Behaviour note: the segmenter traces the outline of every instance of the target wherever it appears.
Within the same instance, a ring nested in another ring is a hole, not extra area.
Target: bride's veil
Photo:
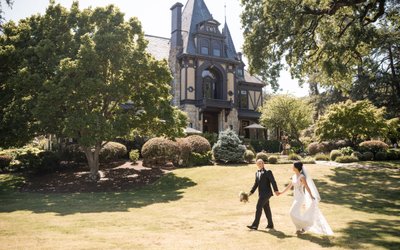
[[[306,178],[307,185],[309,186],[310,190],[316,201],[320,202],[320,196],[317,188],[309,172],[305,167],[306,166],[303,166],[302,171]],[[312,201],[311,197],[307,191],[305,192],[306,204],[308,205],[312,203]]]

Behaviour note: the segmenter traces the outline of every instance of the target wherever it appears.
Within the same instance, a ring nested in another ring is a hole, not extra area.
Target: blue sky
[[[142,24],[144,30],[146,34],[168,37],[170,36],[170,28],[171,24],[170,7],[179,0],[80,0],[79,4],[81,8],[101,6],[105,6],[109,4],[113,4],[117,6],[125,13],[127,18],[134,16],[138,17]],[[237,51],[241,51],[242,46],[244,41],[240,21],[240,12],[241,14],[240,0],[204,0],[214,18],[221,23],[224,23],[226,13],[227,22]],[[5,16],[6,20],[12,20],[17,21],[22,18],[38,13],[44,13],[44,12],[50,0],[15,0],[12,10],[4,6]],[[279,80],[281,92],[286,93],[290,93],[296,96],[304,96],[308,95],[308,90],[307,86],[300,88],[295,80],[292,80],[288,72],[283,71]],[[56,0],[55,2],[60,4],[66,7],[70,7],[73,1],[71,0]],[[182,0],[181,3],[185,4],[187,0]],[[226,12],[224,6],[226,4]]]

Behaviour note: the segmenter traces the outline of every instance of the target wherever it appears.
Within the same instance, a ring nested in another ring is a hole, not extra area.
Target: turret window
[[[205,39],[202,39],[201,41],[201,45],[200,52],[201,54],[208,55],[209,53],[209,41]]]

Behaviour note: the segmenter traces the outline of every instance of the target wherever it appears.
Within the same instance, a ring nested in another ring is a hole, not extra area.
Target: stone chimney
[[[172,12],[172,17],[171,36],[171,49],[178,47],[182,47],[183,44],[181,31],[182,29],[182,9],[183,5],[181,3],[177,2],[177,3],[173,5],[170,9]]]

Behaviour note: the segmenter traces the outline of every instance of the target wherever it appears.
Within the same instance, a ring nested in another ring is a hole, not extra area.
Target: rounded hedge
[[[350,155],[354,157],[355,157],[360,160],[363,160],[363,156],[360,152],[356,151],[355,151]]]
[[[177,138],[176,141],[178,145],[180,154],[179,155],[179,166],[186,167],[190,166],[191,164],[190,160],[192,149],[192,148],[191,144],[187,138]]]
[[[315,142],[313,142],[309,144],[307,148],[310,155],[314,155],[318,153],[323,152],[323,150],[320,144],[321,143]]]
[[[13,159],[13,157],[9,155],[0,155],[0,170],[2,171],[9,167],[10,164]]]
[[[332,150],[330,154],[330,159],[333,161],[335,161],[337,157],[343,156],[344,155],[340,152],[342,151],[336,150]]]
[[[362,154],[362,159],[366,161],[372,161],[374,158],[374,154],[372,152],[368,151],[363,153]]]
[[[279,157],[275,155],[272,155],[268,157],[268,163],[272,164],[276,164],[278,161],[278,159]]]
[[[100,154],[99,156],[100,162],[110,162],[122,159],[127,157],[127,150],[126,146],[120,143],[114,142],[109,142],[100,150]]]
[[[319,153],[315,155],[315,160],[320,161],[330,161],[330,156],[322,153]]]
[[[195,153],[204,154],[210,151],[211,150],[211,146],[209,141],[205,138],[201,136],[197,135],[192,135],[187,137],[186,138],[189,143],[190,143],[191,147],[191,151]]]
[[[358,162],[359,160],[358,158],[354,156],[345,155],[343,156],[338,156],[335,160],[335,162],[342,163],[347,163]]]
[[[143,165],[151,167],[156,168],[163,166],[169,162],[171,162],[175,165],[178,165],[179,158],[180,154],[180,150],[177,142],[161,137],[156,137],[158,138],[153,138],[147,141],[143,146],[141,151],[143,158]]]
[[[288,160],[292,160],[296,161],[301,160],[301,158],[298,154],[292,153],[293,154],[289,154],[288,159]]]
[[[252,152],[254,151],[248,150],[246,150],[243,157],[246,162],[250,163],[254,160],[255,156],[256,155]]]
[[[268,154],[263,152],[260,152],[256,154],[256,160],[261,159],[266,163],[267,161],[268,163]]]
[[[359,144],[360,151],[364,152],[369,151],[375,154],[378,152],[383,152],[387,150],[388,149],[388,145],[385,143],[381,141],[377,140],[372,140],[370,141],[365,141]]]
[[[385,161],[387,158],[387,153],[385,152],[377,152],[375,155],[374,160],[379,161]]]

